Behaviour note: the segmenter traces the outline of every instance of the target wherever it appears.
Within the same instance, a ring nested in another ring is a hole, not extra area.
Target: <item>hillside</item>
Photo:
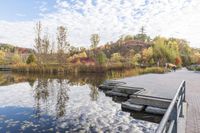
[[[7,53],[12,53],[25,54],[29,54],[34,52],[34,50],[29,48],[18,47],[10,44],[0,43],[0,50]]]
[[[109,45],[108,44],[106,45],[102,48],[101,49],[107,56],[109,59],[113,53],[119,53],[123,56],[126,56],[129,52],[131,49],[135,51],[135,53],[141,52],[144,48],[148,48],[150,45],[151,44],[147,43],[141,41],[133,40],[130,40],[126,41],[121,41],[123,42],[118,41]]]

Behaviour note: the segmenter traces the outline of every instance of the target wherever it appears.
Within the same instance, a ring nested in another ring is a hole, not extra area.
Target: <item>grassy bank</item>
[[[160,67],[150,67],[142,68],[126,66],[121,64],[122,65],[106,66],[87,65],[39,65],[33,64],[29,65],[25,64],[20,64],[22,65],[16,65],[12,66],[12,70],[15,72],[26,73],[34,73],[53,74],[58,74],[77,73],[103,73],[115,71],[124,71],[125,74],[127,69],[129,71],[126,73],[130,73],[132,75],[134,75],[134,73],[142,74],[147,73],[163,73],[165,72],[164,68]],[[130,71],[131,70],[133,71]]]

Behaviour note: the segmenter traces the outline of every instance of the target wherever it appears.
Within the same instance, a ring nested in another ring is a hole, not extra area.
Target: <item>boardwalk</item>
[[[186,80],[186,100],[188,103],[187,123],[186,128],[186,133],[200,133],[200,72],[194,72],[184,69],[174,72],[172,72],[165,74],[150,74],[139,76],[128,78],[122,79],[119,81],[126,81],[128,86],[133,86],[142,87],[148,90],[148,91],[143,92],[144,95],[150,95],[158,97],[163,97],[172,99],[174,95],[182,80]]]

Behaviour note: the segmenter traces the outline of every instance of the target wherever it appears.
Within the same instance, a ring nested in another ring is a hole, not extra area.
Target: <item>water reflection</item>
[[[41,107],[40,107],[42,103],[41,102],[45,103],[45,104],[47,103],[47,99],[49,95],[48,86],[48,79],[44,79],[38,78],[36,82],[37,82],[36,85],[33,90],[34,97],[35,101],[35,105],[36,111],[35,110],[37,118],[40,118],[41,111]],[[30,82],[29,83],[30,85]]]
[[[108,74],[92,74],[62,75],[58,76],[52,75],[32,75],[24,74],[4,73],[0,73],[0,132],[4,132],[8,131],[13,132],[62,132],[68,131],[69,132],[153,132],[156,128],[156,124],[138,120],[132,118],[130,114],[121,110],[121,104],[120,104],[112,100],[118,101],[120,99],[107,97],[104,92],[98,90],[98,85],[102,83],[105,79],[118,78],[125,75],[123,74],[116,73]]]
[[[90,92],[90,96],[92,101],[97,101],[99,93],[98,88],[97,87],[93,85],[89,85],[89,87],[91,91]]]
[[[57,86],[58,86],[57,90],[58,88],[57,100],[56,107],[57,117],[61,117],[65,114],[66,110],[66,106],[68,99],[69,101],[68,90],[69,92],[68,82],[65,80],[59,79],[57,80],[58,84]]]

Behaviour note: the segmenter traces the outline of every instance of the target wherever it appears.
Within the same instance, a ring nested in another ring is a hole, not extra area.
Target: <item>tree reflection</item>
[[[48,86],[48,79],[39,79],[38,78],[37,83],[34,90],[34,96],[36,103],[36,115],[39,119],[40,115],[41,109],[41,103],[39,102],[44,102],[45,104],[49,95]]]
[[[99,94],[98,88],[95,86],[90,84],[89,87],[91,91],[90,92],[90,96],[92,101],[97,101]]]
[[[69,89],[68,83],[67,80],[58,79],[57,81],[58,83],[58,88],[59,86],[58,91],[57,98],[56,109],[57,117],[61,117],[65,114],[66,110],[66,102],[68,101],[69,97],[67,92]]]

